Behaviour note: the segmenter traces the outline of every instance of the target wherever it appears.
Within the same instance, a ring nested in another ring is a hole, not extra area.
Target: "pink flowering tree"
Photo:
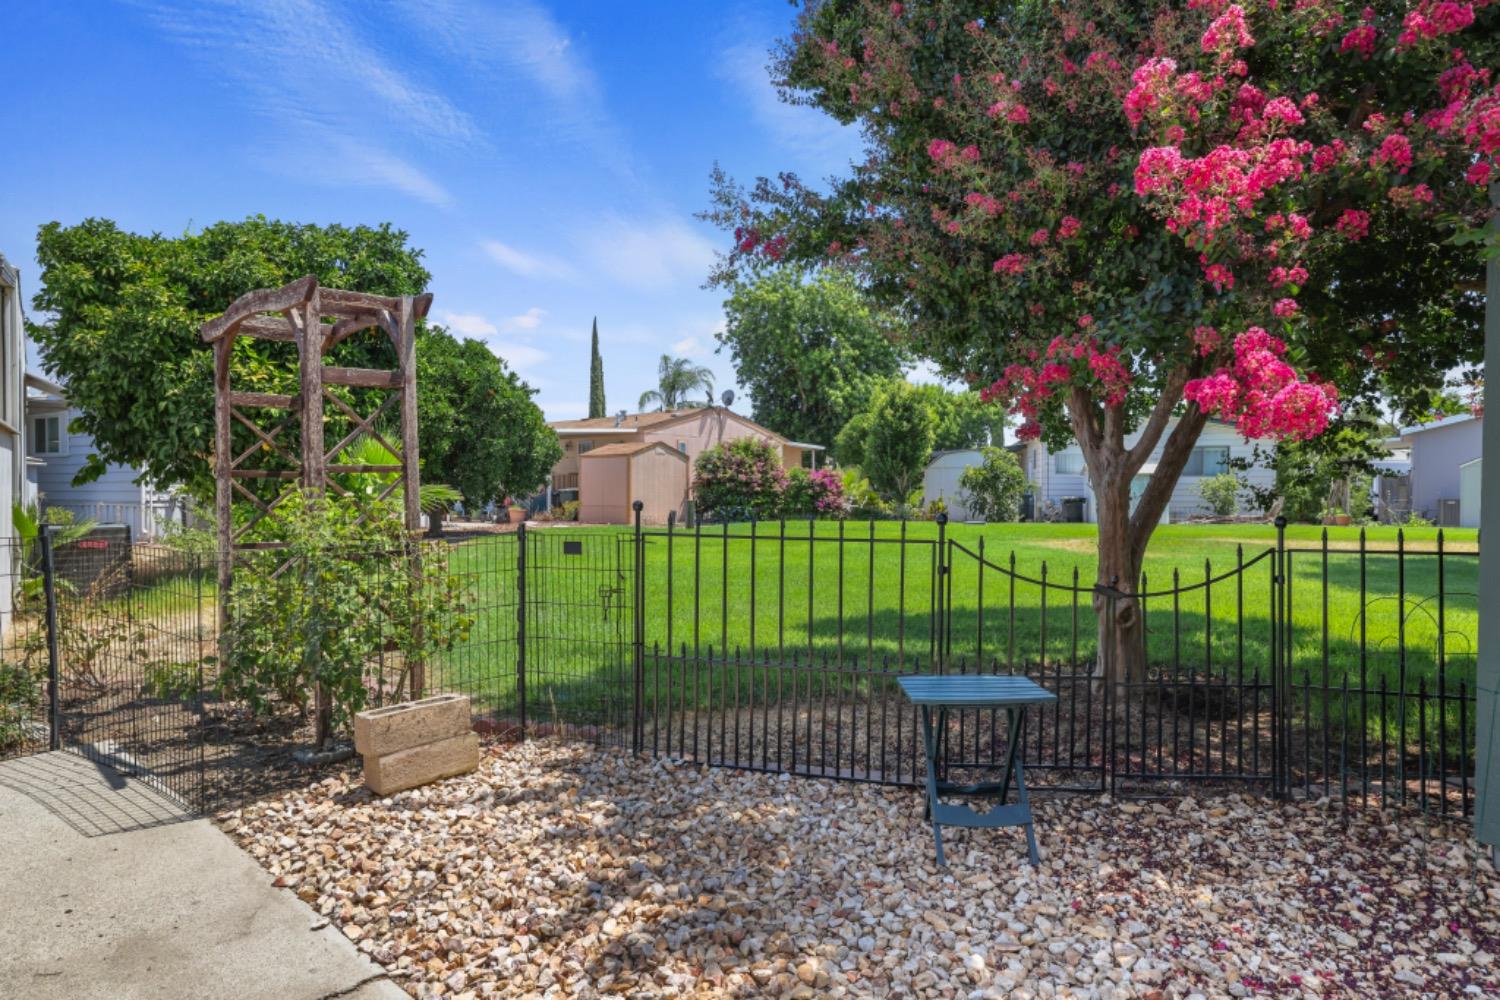
[[[1097,501],[1099,583],[1134,592],[1148,541],[1207,419],[1231,421],[1248,439],[1305,440],[1321,436],[1346,408],[1386,399],[1408,414],[1430,411],[1447,370],[1482,360],[1481,227],[1500,143],[1500,94],[1490,68],[1500,65],[1500,4],[1417,1],[1360,5],[1322,0],[1080,0],[1068,3],[830,0],[809,5],[775,67],[787,95],[863,128],[868,152],[849,174],[815,190],[789,174],[744,188],[716,171],[711,217],[734,237],[714,277],[727,282],[764,267],[850,267],[869,294],[907,317],[912,348],[1020,418],[1020,435],[1080,442]],[[1142,672],[1139,609],[1128,598],[1114,603],[1115,662],[1131,677]],[[1132,508],[1129,482],[1155,453],[1151,483]]]

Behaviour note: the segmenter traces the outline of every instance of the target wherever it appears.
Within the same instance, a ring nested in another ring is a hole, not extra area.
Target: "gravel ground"
[[[219,817],[221,824],[285,886],[326,915],[416,997],[776,996],[1069,997],[1500,997],[1500,879],[1464,833],[1372,813],[1345,815],[1311,803],[1285,805],[1234,796],[1149,802],[1049,796],[1034,801],[1044,862],[1037,871],[1026,865],[1021,831],[950,831],[948,870],[938,870],[915,790],[635,761],[621,754],[545,740],[488,747],[478,773],[379,801],[349,773]]]

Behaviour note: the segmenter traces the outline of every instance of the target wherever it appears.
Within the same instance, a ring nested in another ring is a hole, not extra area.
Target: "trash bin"
[[[1035,520],[1035,494],[1029,491],[1024,493],[1021,499],[1021,508],[1020,512],[1021,520],[1028,522]]]
[[[1084,515],[1086,498],[1082,497],[1065,497],[1060,500],[1064,522],[1073,523],[1082,523],[1085,519]]]

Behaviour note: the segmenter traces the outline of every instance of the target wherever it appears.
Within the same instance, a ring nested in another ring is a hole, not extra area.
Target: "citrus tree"
[[[734,236],[713,277],[726,282],[771,267],[843,266],[858,274],[868,295],[907,318],[913,350],[1018,417],[1020,436],[1079,442],[1098,502],[1098,583],[1122,592],[1100,634],[1118,645],[1112,661],[1126,677],[1145,671],[1135,591],[1146,546],[1209,416],[1230,420],[1247,438],[1303,440],[1323,434],[1351,400],[1389,399],[1409,417],[1430,411],[1447,370],[1482,360],[1479,232],[1500,139],[1500,98],[1490,68],[1500,64],[1500,6],[1427,0],[1354,4],[1323,0],[1241,5],[1218,0],[1081,0],[1077,3],[831,0],[809,4],[774,66],[786,95],[862,127],[868,151],[848,176],[815,190],[789,174],[745,188],[716,171],[710,216]],[[1129,483],[1150,457],[1157,467],[1135,504]]]

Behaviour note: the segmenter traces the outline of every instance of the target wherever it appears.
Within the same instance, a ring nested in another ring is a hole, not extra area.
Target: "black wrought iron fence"
[[[1225,788],[1404,807],[1463,817],[1473,809],[1476,552],[1411,548],[1399,533],[1393,549],[1337,540],[1231,548],[1227,559],[1147,573],[1133,592],[1095,587],[1087,558],[1026,559],[997,542],[1009,529],[902,523],[779,522],[681,528],[672,519],[663,527],[561,527],[461,539],[427,554],[452,582],[465,626],[424,657],[425,690],[468,693],[478,728],[510,737],[561,735],[702,764],[904,785],[922,780],[923,759],[918,717],[894,684],[903,673],[1003,673],[1029,676],[1059,696],[1032,716],[1024,741],[1029,779],[1037,789],[1162,794]],[[193,804],[221,801],[227,786],[258,787],[299,737],[293,725],[273,752],[247,749],[267,728],[218,684],[222,646],[212,574],[190,553],[105,539],[59,552],[51,578],[55,627],[48,629],[41,553],[12,552],[4,661],[37,672],[57,663],[58,725],[34,696],[0,695],[0,732],[22,732],[32,749],[53,733],[62,746],[137,768]],[[1006,734],[996,713],[952,712],[946,744],[949,766],[999,766]],[[366,673],[371,703],[411,693],[404,656],[390,643],[374,643]],[[1143,624],[1132,673],[1112,670],[1113,626],[1122,602],[1132,602]],[[395,552],[387,568],[395,580],[408,570]],[[360,565],[379,572],[380,553],[363,553]]]

